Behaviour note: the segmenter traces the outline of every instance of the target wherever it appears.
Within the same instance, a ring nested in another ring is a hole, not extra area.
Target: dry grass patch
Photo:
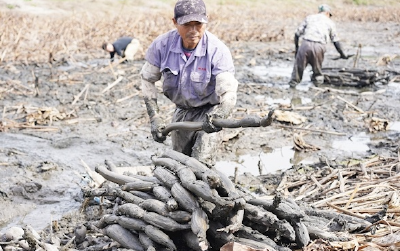
[[[138,38],[146,49],[155,37],[173,28],[171,19],[173,11],[173,1],[161,1],[144,4],[140,1],[138,6],[126,1],[111,2],[105,0],[97,2],[96,6],[85,1],[81,5],[73,5],[74,1],[54,1],[53,11],[62,8],[68,11],[60,11],[56,14],[36,14],[15,9],[6,9],[0,12],[2,23],[0,30],[0,62],[51,62],[66,58],[79,61],[94,58],[100,58],[106,56],[100,47],[103,42],[112,41],[120,36],[130,35]],[[229,44],[233,41],[259,42],[280,41],[291,41],[294,30],[307,14],[315,13],[315,3],[307,2],[295,4],[290,1],[256,1],[252,2],[244,1],[222,1],[208,3],[210,20],[208,29]],[[334,20],[338,22],[400,22],[400,5],[386,6],[363,6],[334,3],[335,16]],[[143,57],[143,50],[138,57]]]

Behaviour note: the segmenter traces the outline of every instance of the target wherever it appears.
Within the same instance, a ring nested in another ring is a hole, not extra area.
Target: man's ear
[[[172,20],[175,26],[177,26],[178,23],[177,22],[175,18],[172,18]]]

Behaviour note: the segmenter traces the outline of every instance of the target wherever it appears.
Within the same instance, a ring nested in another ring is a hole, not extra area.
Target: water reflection
[[[256,156],[247,154],[239,156],[237,162],[233,161],[221,161],[216,163],[215,168],[220,171],[229,176],[235,176],[235,170],[237,167],[237,175],[247,172],[253,175],[257,176],[262,174],[273,173],[279,170],[286,170],[292,167],[291,160],[293,157],[295,152],[292,146],[285,146],[287,147],[278,148],[271,151],[273,152],[267,153],[262,152]]]
[[[262,77],[285,77],[289,78],[291,74],[292,69],[292,65],[286,64],[279,64],[281,65],[269,66],[265,66],[261,65],[249,67],[248,70],[255,74],[256,75]]]
[[[292,97],[291,99],[289,98],[279,98],[275,99],[267,96],[265,95],[257,95],[254,97],[257,101],[257,103],[262,103],[262,104],[271,106],[276,105],[281,105],[288,106],[292,105],[294,106],[298,106],[306,104],[312,103],[312,99],[304,97]]]
[[[81,205],[81,202],[75,200],[69,196],[61,199],[54,199],[54,201],[49,200],[40,204],[28,204],[25,206],[33,208],[26,215],[14,218],[10,223],[4,226],[0,226],[0,228],[7,229],[14,226],[29,225],[38,230],[42,230],[51,224],[52,221],[56,221],[61,219],[63,215],[76,209]]]
[[[337,140],[333,141],[332,146],[333,148],[346,151],[353,152],[365,152],[369,150],[371,150],[370,149],[367,144],[368,143],[370,142],[370,137],[365,134],[367,133],[361,133],[357,135],[356,135],[344,140]]]
[[[400,131],[400,121],[395,121],[397,122],[390,123],[389,126],[389,130],[398,131]]]

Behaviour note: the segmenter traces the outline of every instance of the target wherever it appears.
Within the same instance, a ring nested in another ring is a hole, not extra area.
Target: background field
[[[174,0],[131,1],[125,0],[114,1],[105,0],[3,0],[0,3],[0,16],[2,25],[0,27],[0,61],[21,61],[26,63],[29,61],[44,62],[52,60],[60,60],[66,56],[77,61],[103,57],[105,53],[99,48],[104,41],[112,41],[121,36],[129,35],[137,37],[141,42],[144,48],[158,35],[174,27],[171,20],[173,13]],[[318,6],[323,1],[300,1],[290,0],[286,1],[258,0],[254,1],[232,0],[213,1],[206,1],[210,18],[208,29],[229,44],[233,42],[277,42],[288,43],[292,41],[293,33],[296,27],[306,15],[316,12]],[[400,22],[400,3],[396,1],[389,1],[344,0],[342,1],[325,1],[333,7],[335,21],[339,24],[344,23],[377,23]],[[137,56],[143,57],[144,50]]]

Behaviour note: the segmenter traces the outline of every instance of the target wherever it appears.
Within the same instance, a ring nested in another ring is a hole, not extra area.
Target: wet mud
[[[63,216],[70,215],[70,226],[80,219],[79,213],[83,200],[81,188],[93,182],[89,173],[109,159],[120,168],[151,167],[151,156],[160,154],[172,146],[169,138],[162,144],[152,141],[145,107],[140,96],[140,86],[139,71],[144,62],[142,58],[110,69],[107,58],[78,62],[60,61],[50,64],[39,63],[19,64],[4,62],[0,65],[1,102],[3,111],[0,139],[0,233],[11,226],[28,224],[37,229],[44,229]],[[260,182],[254,176],[263,175],[266,187],[278,184],[281,173],[288,169],[306,165],[317,166],[321,163],[342,164],[352,159],[365,158],[372,155],[397,156],[398,152],[400,112],[398,99],[400,92],[400,82],[395,79],[387,84],[377,83],[362,89],[324,85],[316,87],[310,82],[308,68],[301,84],[292,90],[287,84],[293,64],[293,46],[290,42],[280,43],[230,42],[230,46],[235,62],[239,82],[238,101],[233,118],[239,119],[248,115],[264,116],[272,109],[288,111],[305,118],[299,125],[274,120],[271,126],[260,128],[226,129],[224,141],[219,150],[216,167],[231,176],[237,175],[243,185]],[[357,64],[358,68],[383,70],[400,68],[399,58],[382,67],[375,64],[381,56],[392,53],[394,48],[398,48],[400,37],[392,35],[391,31],[395,24],[387,24],[380,37],[371,36],[377,26],[343,24],[342,29],[347,51],[355,51],[359,42],[363,41],[363,52]],[[330,60],[337,55],[333,46],[329,44],[324,67],[354,67],[354,60]],[[27,123],[26,118],[44,108],[52,108],[56,114],[51,121]],[[169,122],[174,105],[159,93],[159,104],[165,120]],[[387,120],[388,126],[383,130],[371,130],[372,117]],[[295,136],[317,149],[295,150]],[[303,127],[293,131],[292,127]]]

